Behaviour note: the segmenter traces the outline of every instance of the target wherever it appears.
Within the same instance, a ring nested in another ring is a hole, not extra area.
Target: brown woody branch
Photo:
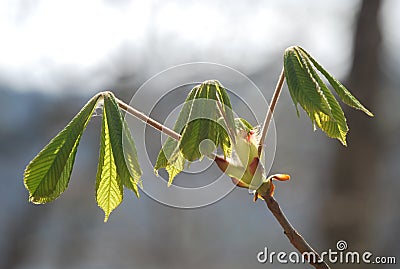
[[[330,268],[325,262],[321,260],[319,255],[297,231],[290,223],[282,211],[278,203],[273,196],[263,196],[263,198],[266,202],[267,206],[279,223],[283,229],[285,234],[289,240],[292,245],[302,254],[306,252],[307,253],[315,253],[311,256],[307,255],[308,261],[311,265],[318,269],[328,269]]]

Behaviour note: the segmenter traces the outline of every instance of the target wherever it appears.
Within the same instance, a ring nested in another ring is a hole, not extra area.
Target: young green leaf
[[[104,95],[104,110],[106,113],[107,119],[109,129],[110,141],[118,174],[121,178],[123,185],[134,191],[139,198],[139,194],[137,184],[140,183],[140,179],[142,172],[139,165],[135,145],[123,116],[119,108],[114,95],[110,91]]]
[[[106,222],[111,212],[122,202],[123,196],[123,186],[132,190],[139,198],[139,194],[137,185],[140,184],[140,178],[142,173],[139,164],[135,145],[126,122],[122,115],[115,98],[111,91],[104,94],[103,116],[99,162],[96,180],[96,199],[99,205],[105,212],[105,220]]]
[[[155,171],[161,168],[166,168],[169,174],[169,186],[172,182],[174,177],[182,171],[186,162],[201,159],[203,155],[199,148],[201,142],[207,139],[212,141],[214,145],[221,147],[225,156],[229,156],[232,148],[230,139],[228,133],[218,121],[221,116],[227,121],[228,127],[234,129],[234,119],[228,94],[221,84],[217,81],[206,81],[199,85],[193,88],[189,94],[174,126],[174,130],[183,135],[179,142],[168,138],[159,154],[155,167]]]
[[[91,117],[101,95],[99,94],[91,99],[72,120],[57,136],[52,139],[49,143],[28,165],[25,170],[24,177],[24,184],[29,192],[29,200],[34,203],[46,203],[55,199],[67,188],[70,178],[77,150],[81,136]]]
[[[240,131],[241,130],[248,132],[249,132],[255,128],[246,120],[242,118],[235,118],[235,128]]]
[[[112,138],[110,134],[109,118],[108,114],[110,110],[106,107],[110,105],[109,98],[104,98],[104,105],[102,121],[100,152],[97,175],[96,178],[96,200],[100,208],[102,208],[105,214],[104,222],[106,222],[111,212],[122,202],[123,196],[123,185],[120,177],[118,176],[117,167],[114,157],[113,147],[111,142]]]
[[[186,161],[179,149],[178,143],[179,142],[171,138],[167,138],[166,142],[159,153],[154,170],[155,173],[158,174],[157,170],[162,168],[166,169],[169,175],[168,186],[170,186],[175,176],[179,174],[184,168]]]
[[[168,186],[172,184],[174,177],[182,171],[183,171],[186,161],[179,149],[179,142],[169,137],[168,137],[159,153],[154,169],[154,171],[157,175],[159,169],[164,168],[166,169],[169,175]],[[181,134],[188,120],[191,110],[191,100],[193,100],[200,86],[196,86],[191,90],[186,99],[181,111],[175,124],[173,130]]]
[[[258,190],[260,186],[267,183],[267,178],[263,166],[260,161],[258,154],[259,136],[258,127],[252,127],[246,120],[239,118],[235,118],[235,123],[236,127],[235,132],[236,139],[233,148],[233,153],[231,158],[224,158],[216,156],[215,161],[219,168],[231,178],[235,185],[252,190]]]
[[[325,77],[336,92],[341,100],[346,104],[356,109],[362,110],[365,113],[370,116],[374,115],[360,103],[350,92],[350,91],[335,78],[326,70],[307,52],[303,49],[304,48],[299,47],[297,48],[303,52],[309,59],[313,64]]]
[[[300,104],[306,112],[312,113],[318,112],[322,112],[328,115],[332,114],[327,100],[316,80],[312,78],[306,67],[302,61],[301,57],[295,47],[291,47],[286,50],[284,56],[284,65],[285,73],[289,90],[297,110],[297,104]]]
[[[346,145],[346,137],[348,130],[345,116],[339,104],[334,96],[319,76],[315,68],[321,72],[326,77],[337,93],[340,98],[347,104],[366,113],[371,116],[373,115],[341,84],[324,69],[302,48],[296,46],[286,49],[284,56],[284,69],[288,87],[292,98],[295,105],[300,104],[310,118],[313,123],[326,133],[329,137],[336,138],[341,141],[343,145]]]
[[[346,136],[348,129],[345,116],[339,104],[334,96],[327,87],[313,68],[309,59],[300,50],[300,55],[302,58],[304,63],[312,78],[316,80],[327,100],[331,111],[331,116],[320,112],[314,115],[315,121],[318,127],[324,131],[329,137],[336,138],[341,141],[343,145],[346,145]]]
[[[137,196],[139,197],[138,189],[137,185],[142,186],[141,178],[142,174],[142,171],[139,164],[138,159],[136,148],[128,126],[124,118],[123,119],[123,145],[126,164],[131,176],[128,182],[123,181],[124,186],[134,191]]]
[[[206,81],[201,84],[192,102],[192,107],[188,123],[185,127],[179,145],[181,152],[187,160],[192,161],[199,159],[203,156],[199,148],[201,142],[207,139],[213,142],[216,147],[220,146],[224,150],[224,155],[228,155],[231,147],[230,139],[224,139],[228,137],[228,132],[217,122],[222,113],[228,124],[227,129],[229,128],[234,129],[234,121],[230,101],[225,89],[223,87],[218,81]],[[219,107],[218,102],[222,102],[221,103]]]

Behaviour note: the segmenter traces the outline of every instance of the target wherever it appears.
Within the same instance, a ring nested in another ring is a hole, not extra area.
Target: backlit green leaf
[[[286,79],[290,93],[295,104],[295,105],[300,104],[306,112],[316,112],[320,111],[324,113],[329,115],[331,113],[329,105],[327,100],[323,93],[318,84],[308,71],[299,54],[296,47],[292,47],[285,50],[284,61],[284,66]]]
[[[200,151],[200,143],[208,138],[217,147],[219,146],[227,151],[223,154],[229,154],[228,149],[231,149],[230,140],[225,139],[228,135],[227,131],[222,126],[218,124],[218,120],[223,112],[225,118],[228,122],[228,128],[234,129],[234,122],[230,102],[225,89],[223,87],[218,81],[206,81],[201,84],[192,103],[192,107],[188,123],[185,128],[179,145],[181,151],[185,158],[190,161],[194,161],[201,158],[202,154]],[[219,107],[217,102],[221,102]]]
[[[125,186],[134,191],[139,198],[139,195],[137,185],[140,181],[140,178],[142,173],[139,166],[136,150],[134,143],[124,118],[119,108],[114,95],[110,92],[104,96],[104,111],[106,111],[107,121],[109,128],[110,141],[118,173],[124,186]]]
[[[210,143],[200,144],[205,140],[210,140],[217,147],[221,147],[225,156],[229,156],[232,148],[230,139],[227,130],[223,128],[224,125],[218,123],[222,115],[224,121],[227,121],[228,127],[234,130],[234,119],[228,94],[221,84],[217,81],[206,81],[191,90],[179,115],[177,122],[175,123],[174,130],[183,136],[179,142],[168,138],[159,154],[155,167],[155,171],[161,168],[166,168],[169,174],[169,184],[171,184],[174,177],[185,168],[184,166],[187,161],[194,161],[202,158],[204,152],[200,152],[200,146],[206,146],[202,149],[206,152],[211,151]]]
[[[186,161],[183,156],[179,149],[179,142],[169,137],[168,137],[159,153],[154,169],[154,172],[158,175],[157,170],[164,168],[168,171],[169,177],[168,185],[171,185],[173,180],[176,175],[183,171]],[[190,92],[187,97],[173,129],[176,132],[181,134],[188,120],[191,110],[191,101],[195,96],[200,86],[195,86]]]
[[[366,113],[371,116],[373,115],[338,81],[324,69],[302,48],[296,46],[286,49],[284,57],[284,68],[287,84],[292,98],[297,108],[297,103],[303,108],[313,123],[325,132],[329,137],[336,138],[341,141],[343,145],[346,145],[346,136],[348,129],[345,116],[340,106],[335,97],[317,73],[316,69],[320,71],[328,80],[335,90],[340,98],[347,104]]]
[[[343,145],[346,145],[346,136],[348,129],[345,116],[339,104],[334,96],[327,87],[313,68],[310,61],[305,54],[304,55],[300,50],[300,54],[304,61],[305,65],[307,69],[310,73],[312,77],[316,80],[327,100],[331,111],[331,115],[324,114],[323,112],[318,112],[313,115],[315,122],[319,128],[323,130],[329,137],[336,138],[341,141]]]
[[[114,104],[110,103],[110,98],[106,97],[104,99],[104,104],[102,122],[101,140],[100,149],[100,154],[96,179],[96,199],[99,207],[103,209],[105,216],[104,221],[106,222],[111,212],[122,202],[123,196],[123,185],[120,177],[118,176],[117,167],[114,157],[114,149],[111,142],[112,138],[110,132],[110,125],[109,119],[112,117],[108,115],[110,110],[106,107]]]
[[[98,101],[101,95],[99,94],[92,98],[60,133],[50,141],[48,145],[30,162],[26,168],[24,175],[24,182],[25,186],[29,192],[29,200],[34,203],[45,203],[55,199],[67,188],[70,178],[77,150],[81,136],[86,126],[90,119]]]
[[[122,202],[123,196],[123,186],[133,190],[139,198],[138,184],[141,184],[140,179],[142,173],[139,164],[135,145],[127,124],[119,108],[116,100],[114,96],[110,91],[104,94],[103,116],[99,163],[96,180],[96,199],[99,206],[105,211],[105,220],[106,222],[111,212]]]
[[[329,82],[336,92],[341,100],[346,104],[356,109],[362,110],[365,113],[370,116],[374,115],[360,103],[350,92],[346,87],[335,78],[325,69],[307,52],[302,48],[298,47],[309,59],[313,64],[325,77]]]
[[[142,177],[142,171],[139,164],[138,159],[136,148],[128,126],[124,118],[123,119],[123,146],[126,164],[131,176],[129,182],[124,182],[124,186],[134,191],[139,198],[138,188],[137,187],[139,184],[142,188],[141,175]]]

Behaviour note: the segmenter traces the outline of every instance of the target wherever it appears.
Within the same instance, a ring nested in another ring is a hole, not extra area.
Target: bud
[[[234,184],[240,187],[256,191],[255,200],[259,197],[271,195],[272,197],[274,190],[274,185],[272,184],[272,180],[276,180],[285,181],[290,179],[290,176],[285,174],[276,174],[267,178],[265,174],[264,168],[260,162],[260,159],[258,155],[258,146],[259,140],[258,129],[256,128],[249,131],[239,130],[235,138],[234,153],[232,158],[224,158],[216,156],[215,161],[220,169],[229,176]]]

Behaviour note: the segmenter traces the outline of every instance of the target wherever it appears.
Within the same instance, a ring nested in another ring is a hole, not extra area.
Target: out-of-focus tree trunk
[[[348,108],[346,112],[350,129],[347,148],[341,146],[335,154],[333,170],[328,174],[331,178],[330,194],[323,209],[322,224],[324,234],[328,243],[333,246],[339,240],[345,240],[351,250],[365,251],[371,244],[371,236],[373,232],[372,221],[374,217],[374,190],[377,185],[378,171],[377,161],[382,156],[382,146],[378,131],[378,122],[371,119],[363,113]],[[381,35],[379,27],[378,18],[381,0],[364,0],[361,5],[356,26],[354,40],[354,56],[352,68],[346,84],[360,101],[361,100],[374,113],[379,93],[380,69],[380,51]],[[334,268],[359,268],[354,264],[348,266],[336,264]]]

